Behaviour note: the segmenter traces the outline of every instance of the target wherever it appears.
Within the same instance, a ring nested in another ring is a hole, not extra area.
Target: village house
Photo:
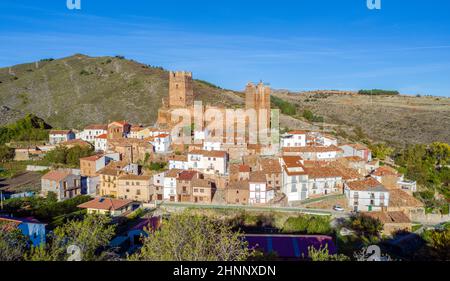
[[[84,130],[78,133],[76,137],[76,138],[90,143],[93,144],[95,143],[95,137],[99,136],[103,134],[107,134],[107,132],[108,126],[104,124],[94,124],[88,126],[84,128]]]
[[[125,174],[130,174],[139,175],[139,168],[136,164],[132,164],[125,161],[112,161],[106,166],[102,169],[98,171],[100,177],[100,181],[99,196],[109,196],[117,198],[118,194],[118,176]]]
[[[176,155],[170,155],[168,159],[169,169],[175,169],[188,170],[189,168],[189,164],[187,155],[178,155],[174,154]]]
[[[339,146],[339,148],[341,148],[343,152],[343,157],[352,156],[358,156],[365,160],[367,162],[372,161],[372,155],[370,149],[363,145],[358,143],[352,144],[354,143],[350,144],[344,144]]]
[[[214,183],[210,180],[198,178],[194,178],[191,183],[192,187],[192,192],[193,202],[198,203],[211,203],[213,198],[215,189],[214,187]]]
[[[95,137],[94,140],[95,151],[100,152],[98,151],[106,152],[108,148],[108,141],[107,134],[102,134]]]
[[[0,217],[0,223],[6,223],[11,224],[21,231],[23,235],[30,239],[33,246],[37,247],[43,245],[45,245],[46,241],[46,224],[42,223],[37,220],[33,218],[22,218],[4,217]]]
[[[136,204],[131,200],[122,199],[118,199],[99,197],[87,202],[81,204],[77,206],[82,209],[86,209],[88,214],[100,214],[107,215],[113,217],[124,216],[129,213],[136,209]]]
[[[262,172],[256,171],[250,173],[249,182],[248,180],[249,186],[249,193],[248,204],[264,204],[269,203],[270,200],[274,198],[274,189],[267,189],[266,175]]]
[[[161,134],[149,138],[153,139],[149,141],[154,147],[154,151],[157,153],[168,153],[170,150],[171,143],[171,139],[169,134]]]
[[[51,145],[55,145],[60,143],[63,142],[75,139],[75,133],[71,130],[50,130],[49,135],[49,144]]]
[[[229,181],[232,182],[247,180],[248,180],[250,175],[251,169],[251,167],[245,164],[231,164],[229,170],[230,170],[229,175]]]
[[[154,189],[152,183],[152,176],[137,175],[129,174],[119,175],[117,182],[118,186],[118,192],[117,197],[120,199],[128,199],[136,201],[143,202],[147,203],[154,200]]]
[[[259,160],[259,168],[265,175],[266,176],[267,188],[272,190],[277,191],[281,190],[282,180],[282,172],[279,160],[278,159],[270,158],[263,158]]]
[[[399,231],[405,231],[412,232],[412,224],[410,219],[403,212],[399,211],[395,211],[389,212],[391,211],[383,212],[380,211],[376,212],[372,212],[363,214],[374,219],[378,219],[383,225],[383,229],[381,233],[385,235],[392,235]]]
[[[173,201],[173,202],[177,201],[177,180],[178,176],[182,171],[183,170],[176,169],[173,169],[166,171],[164,175],[163,190],[163,199],[166,200]]]
[[[126,137],[129,138],[139,139],[140,134],[139,133],[140,131],[145,129],[144,127],[140,126],[132,125]]]
[[[118,121],[108,124],[108,131],[107,135],[108,139],[117,139],[124,138],[128,135],[129,131],[130,133],[131,125],[125,121]]]
[[[222,143],[219,141],[214,141],[208,140],[210,141],[205,140],[203,143],[203,150],[209,150],[207,151],[216,150],[221,150]]]
[[[72,198],[77,196],[81,194],[81,179],[80,175],[73,174],[71,169],[60,169],[58,170],[53,170],[45,174],[41,179],[41,192],[44,197],[47,197],[49,192],[53,192],[56,196],[57,200],[60,201]]]
[[[342,149],[339,148],[333,145],[329,146],[316,146],[294,147],[283,147],[282,149],[283,155],[290,156],[298,156],[303,157],[301,158],[305,160],[318,161],[333,161],[342,156]]]
[[[423,203],[407,192],[400,189],[393,189],[389,191],[389,204],[387,210],[390,211],[400,211],[404,213],[412,220],[422,217],[425,213],[425,206]]]
[[[176,179],[176,184],[177,202],[193,202],[193,189],[192,184],[193,180],[199,178],[199,176],[198,172],[192,170],[186,171],[186,170],[178,173],[178,175]]]
[[[389,190],[374,178],[368,177],[367,179],[349,182],[344,183],[344,193],[347,199],[348,204],[349,208],[356,212],[360,212],[382,211],[386,210],[389,205]]]
[[[308,176],[306,172],[303,164],[304,160],[299,156],[283,156],[280,160],[280,164],[282,168],[282,184],[281,191],[287,196],[288,202],[304,200],[308,198]]]
[[[244,205],[248,204],[250,194],[249,185],[248,181],[243,180],[245,181],[230,182],[228,186],[225,189],[225,199],[228,205],[229,204],[240,204]]]
[[[342,193],[343,188],[342,187],[343,182],[342,175],[340,171],[330,166],[322,166],[307,167],[306,165],[305,170],[308,177],[307,192],[307,198],[316,197],[331,194]]]
[[[306,131],[294,130],[296,131],[290,131],[282,136],[281,137],[281,146],[284,147],[302,147],[306,146],[306,137],[308,132]]]
[[[147,155],[152,155],[154,151],[153,145],[148,142],[144,140],[135,139],[131,139],[121,138],[123,139],[116,138],[118,139],[112,139],[108,140],[108,151],[113,151],[117,152],[121,155],[121,159],[128,162],[136,163],[140,161],[144,161]]]
[[[405,180],[403,175],[397,172],[395,169],[388,166],[382,166],[372,171],[370,175],[374,178],[380,182],[389,189],[401,189],[410,193],[416,192],[416,181],[409,181]]]
[[[216,151],[196,150],[188,152],[188,156],[189,168],[193,169],[198,170],[207,174],[216,174],[223,175],[228,174],[228,154],[224,151]]]
[[[162,172],[160,173],[156,173],[152,175],[153,181],[154,191],[155,197],[154,195],[155,200],[159,200],[159,201],[163,200],[164,192],[164,183],[165,173],[167,172]]]

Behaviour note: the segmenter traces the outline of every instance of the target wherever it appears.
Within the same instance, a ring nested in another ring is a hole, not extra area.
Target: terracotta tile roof
[[[157,138],[165,138],[171,136],[168,134],[160,134],[153,137]]]
[[[129,174],[125,174],[118,177],[119,180],[134,180],[143,181],[147,181],[151,180],[152,177],[151,176],[139,175]]]
[[[261,169],[264,173],[268,174],[272,174],[281,173],[281,166],[278,159],[274,159],[264,158],[260,160]]]
[[[341,178],[342,176],[341,172],[336,169],[332,167],[317,167],[313,168],[305,168],[306,173],[308,174],[308,178],[314,179],[323,178]]]
[[[340,152],[343,150],[333,145],[330,146],[315,146],[295,147],[283,147],[283,152],[302,152],[306,153],[311,152],[331,152],[335,151]]]
[[[225,151],[218,151],[214,150],[210,151],[204,150],[192,150],[194,151],[190,151],[189,154],[198,154],[208,157],[225,158],[227,154],[227,152]]]
[[[397,211],[393,212],[368,212],[363,214],[366,216],[371,217],[380,220],[383,224],[402,223],[411,223],[411,221],[407,215],[400,211]]]
[[[80,161],[88,161],[92,162],[96,161],[100,159],[105,155],[101,154],[97,154],[99,155],[87,156],[89,157],[80,158]]]
[[[203,179],[193,179],[191,184],[193,188],[194,187],[211,188],[211,182],[207,180]]]
[[[389,200],[389,207],[410,207],[419,208],[424,207],[424,204],[420,201],[411,195],[404,191],[400,189],[392,189],[388,191],[390,192]]]
[[[108,126],[109,125],[103,124],[94,124],[90,125],[84,128],[86,130],[107,130]]]
[[[197,174],[197,172],[195,171],[190,170],[188,171],[183,171],[178,174],[178,178],[176,179],[181,180],[185,180],[189,181],[193,179]]]
[[[375,179],[370,177],[367,178],[363,180],[348,182],[347,185],[351,190],[362,191],[388,191],[382,184]]]
[[[54,134],[62,135],[66,135],[72,132],[72,130],[50,130],[49,133],[51,135],[56,135]]]
[[[303,167],[303,166],[300,161],[303,159],[299,156],[284,156],[282,157],[284,164],[288,167]]]
[[[107,127],[112,126],[122,126],[129,125],[129,123],[125,121],[115,121],[113,122],[107,125],[109,126]]]
[[[144,127],[140,126],[132,126],[130,130],[132,132],[138,132],[145,129]]]
[[[172,178],[177,178],[179,173],[180,173],[184,170],[178,169],[172,169],[168,170],[165,174],[165,177]]]
[[[347,167],[338,162],[331,162],[330,165],[340,172],[341,175],[344,180],[354,180],[359,179],[363,177],[358,171],[352,168]]]
[[[372,173],[372,175],[377,176],[400,176],[398,172],[394,169],[390,167],[386,166],[382,166],[378,168]]]
[[[53,181],[58,181],[58,182],[65,179],[65,178],[71,174],[72,173],[68,170],[54,170],[45,174],[41,179]]]
[[[250,166],[245,164],[242,164],[238,166],[238,171],[240,172],[244,172],[246,173],[251,171],[251,170]]]
[[[100,135],[95,137],[95,138],[102,139],[107,139],[107,134],[102,134]]]
[[[266,178],[265,173],[264,173],[260,171],[254,171],[256,172],[251,172],[250,175],[249,179],[249,183],[266,183]]]
[[[78,206],[79,208],[90,209],[95,209],[112,211],[121,209],[122,208],[127,206],[133,202],[132,200],[119,199],[105,198],[97,198],[79,205]]]
[[[343,158],[351,162],[360,162],[365,161],[364,159],[358,156],[347,156]]]

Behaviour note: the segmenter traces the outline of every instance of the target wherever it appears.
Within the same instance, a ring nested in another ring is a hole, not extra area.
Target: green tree
[[[23,260],[26,253],[28,240],[17,227],[14,223],[0,223],[0,261],[16,261]]]
[[[380,160],[384,160],[392,154],[394,150],[390,147],[383,143],[377,143],[379,144],[369,145],[369,147],[371,150],[374,157]]]
[[[329,254],[328,245],[329,244],[324,244],[326,245],[322,247],[322,246],[318,249],[314,248],[313,246],[309,246],[308,249],[308,254],[309,258],[313,261],[348,261],[351,259],[345,255],[341,254],[337,254],[331,255]]]
[[[5,145],[0,145],[0,162],[4,162],[9,161],[13,159],[15,154],[14,149],[9,147]]]
[[[361,235],[366,236],[379,236],[380,233],[383,228],[383,225],[380,220],[364,215],[355,215],[350,218],[350,223],[349,227],[356,231]]]
[[[49,238],[46,247],[34,248],[30,251],[30,255],[26,259],[33,261],[43,260],[60,261],[64,261],[68,259],[69,255],[66,251],[70,245],[75,245],[80,248],[81,259],[84,261],[91,261],[103,259],[107,252],[103,251],[115,234],[115,225],[110,224],[111,220],[109,217],[102,215],[88,215],[82,220],[73,220],[55,229]]]
[[[164,221],[160,229],[153,232],[148,230],[148,237],[143,239],[143,246],[139,252],[129,257],[130,260],[169,261],[240,261],[247,260],[253,252],[247,248],[247,242],[243,240],[243,235],[239,232],[232,231],[231,227],[222,222],[208,217],[190,214],[189,212],[184,212],[179,214],[173,214],[168,220]]]
[[[424,232],[423,237],[427,244],[430,249],[430,256],[437,259],[442,261],[446,261],[450,260],[450,228],[448,225],[445,229],[439,230],[431,230]]]

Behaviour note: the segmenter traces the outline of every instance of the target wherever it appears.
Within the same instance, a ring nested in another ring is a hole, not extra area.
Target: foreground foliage
[[[247,243],[243,239],[243,235],[239,232],[232,231],[230,227],[222,222],[205,216],[193,215],[186,212],[179,214],[173,214],[168,220],[164,221],[160,229],[154,232],[147,230],[149,236],[143,239],[143,246],[139,252],[131,256],[129,260],[137,260],[160,261],[166,260],[175,261],[240,261],[247,260],[252,252],[247,248]]]

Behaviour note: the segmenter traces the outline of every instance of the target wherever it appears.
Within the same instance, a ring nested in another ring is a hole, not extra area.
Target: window
[[[139,189],[136,190],[136,195],[141,195],[141,190]]]
[[[204,189],[200,189],[200,193],[204,193]]]

